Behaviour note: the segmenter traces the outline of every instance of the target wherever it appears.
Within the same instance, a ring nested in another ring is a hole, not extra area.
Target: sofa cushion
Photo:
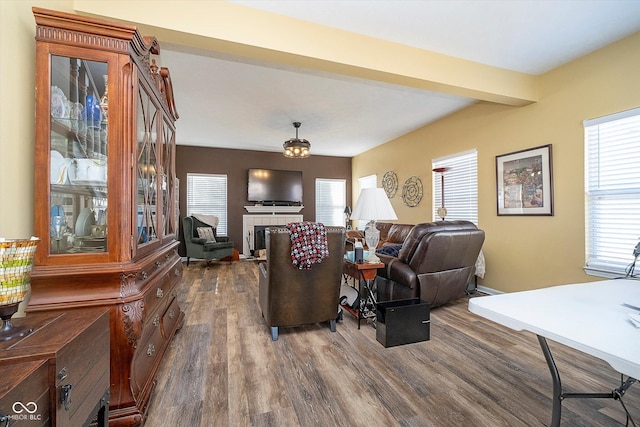
[[[384,240],[386,244],[400,244],[400,247],[413,228],[415,225],[403,224],[392,224],[387,233]]]
[[[212,227],[197,227],[197,231],[199,238],[204,239],[205,239],[207,243],[211,243],[216,242],[216,241]]]

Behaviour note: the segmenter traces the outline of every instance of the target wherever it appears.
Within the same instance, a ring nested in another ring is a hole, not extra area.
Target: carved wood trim
[[[169,111],[173,117],[174,121],[178,119],[179,117],[175,104],[175,100],[174,96],[172,83],[169,70],[167,67],[161,67],[160,71],[161,83],[161,88],[160,86],[161,93],[165,93],[164,94],[168,103]]]
[[[138,292],[136,284],[136,280],[137,274],[135,273],[121,273],[120,297],[123,298],[127,297],[135,294]]]
[[[60,42],[65,44],[99,49],[112,51],[120,53],[129,53],[129,45],[128,41],[95,34],[91,34],[63,29],[38,26],[36,30],[36,40]]]
[[[126,303],[122,305],[123,321],[124,329],[128,344],[132,344],[135,349],[137,346],[137,342],[141,335],[143,323],[145,305],[143,300],[137,300],[130,303]]]

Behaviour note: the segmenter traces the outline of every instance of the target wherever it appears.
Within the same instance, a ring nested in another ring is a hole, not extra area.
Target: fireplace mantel
[[[299,206],[280,206],[258,205],[252,205],[250,206],[244,206],[247,212],[252,213],[257,213],[261,214],[270,213],[274,214],[283,213],[298,213],[305,207],[301,205]]]

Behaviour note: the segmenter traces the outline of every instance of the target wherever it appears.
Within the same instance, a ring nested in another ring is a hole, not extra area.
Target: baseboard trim
[[[477,289],[480,293],[481,292],[485,293],[489,295],[494,295],[503,294],[504,292],[487,287],[483,286],[478,286]]]

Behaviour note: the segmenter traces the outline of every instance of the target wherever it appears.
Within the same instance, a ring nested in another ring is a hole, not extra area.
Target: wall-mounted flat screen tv
[[[287,204],[302,203],[303,189],[303,184],[302,171],[275,170],[267,169],[249,169],[248,174],[248,202]]]

